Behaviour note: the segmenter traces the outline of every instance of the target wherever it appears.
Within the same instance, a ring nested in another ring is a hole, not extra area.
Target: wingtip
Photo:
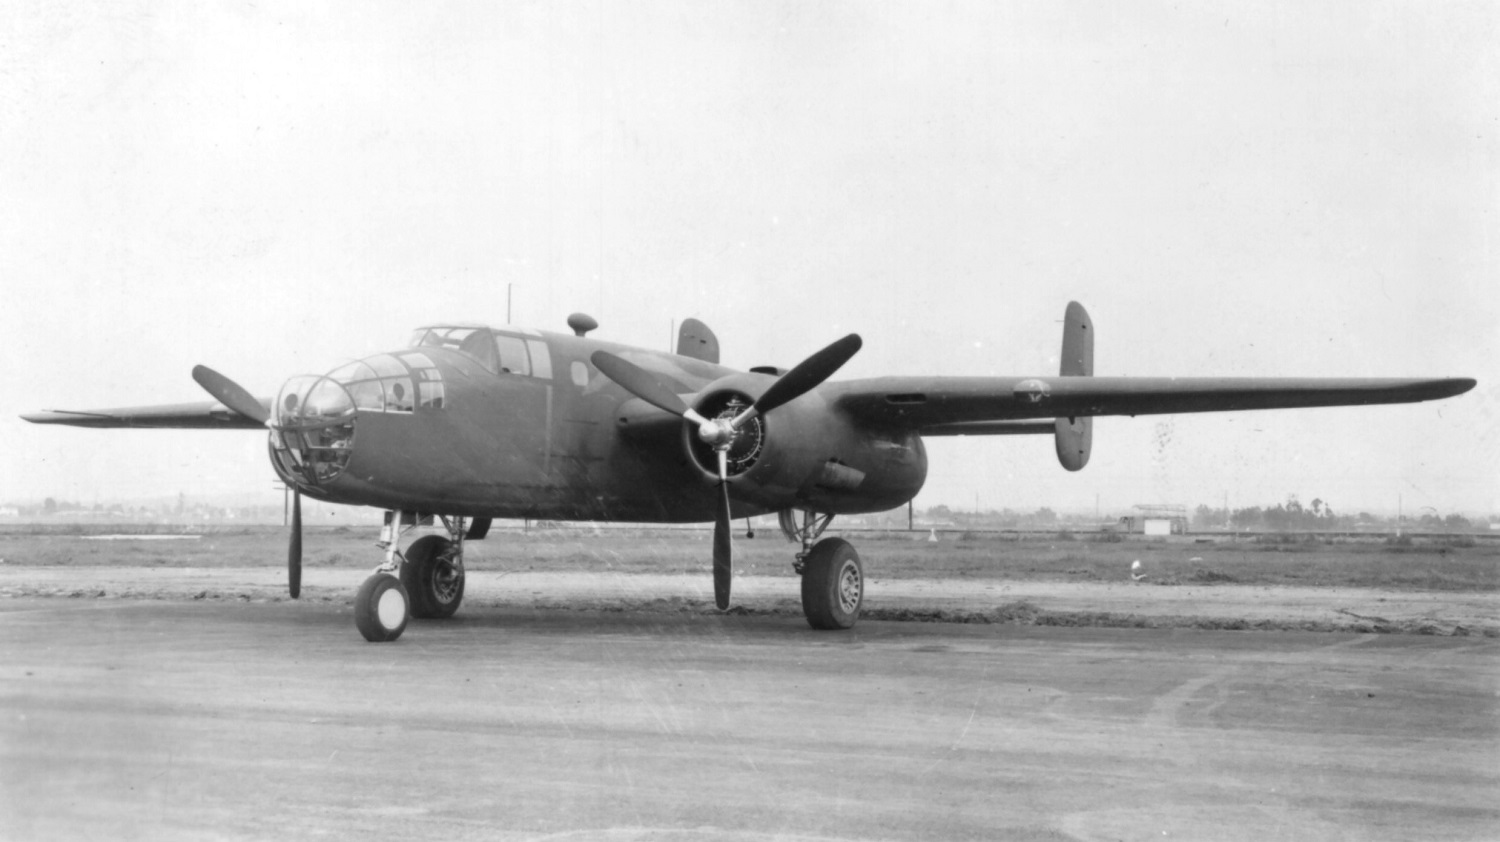
[[[1473,378],[1444,378],[1421,381],[1412,384],[1412,392],[1414,396],[1411,400],[1419,401],[1438,400],[1460,395],[1470,391],[1477,385],[1477,380]]]
[[[26,413],[19,416],[23,420],[35,424],[54,424],[79,425],[91,419],[106,419],[110,417],[106,414],[90,412],[62,410],[46,410],[38,413]]]

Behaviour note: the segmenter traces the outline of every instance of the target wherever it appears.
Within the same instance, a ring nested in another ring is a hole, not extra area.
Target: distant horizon
[[[195,495],[183,492],[183,503],[190,507],[206,506],[216,508],[279,508],[283,506],[283,492],[272,491],[264,495],[254,492]],[[1409,519],[1419,518],[1424,514],[1435,514],[1440,517],[1456,514],[1472,519],[1500,520],[1500,511],[1437,511],[1431,507],[1411,508],[1356,506],[1341,507],[1330,501],[1326,504],[1340,517],[1351,517],[1363,512],[1383,518],[1402,516]],[[157,510],[177,504],[178,493],[143,497],[128,497],[75,500],[52,498],[57,504],[76,503],[82,507],[58,511],[53,517],[69,513],[94,513],[94,506]],[[1182,506],[1190,518],[1199,506],[1206,506],[1215,511],[1224,511],[1222,501],[1145,501],[1113,506],[1101,505],[1097,511],[1102,519],[1128,514],[1137,507]],[[1024,506],[980,507],[978,515],[998,515],[1008,512],[1025,516],[1047,508],[1060,515],[1075,516],[1091,516],[1096,511],[1094,507],[1054,505],[1043,502],[1029,508]],[[912,504],[919,515],[945,505],[954,514],[973,515],[977,512],[973,505],[957,505],[940,501],[929,503],[918,498]],[[367,510],[373,514],[383,511],[374,507],[327,503],[303,497],[304,516],[319,509],[348,510]],[[48,496],[0,500],[0,507],[43,508]],[[1255,508],[1267,509],[1287,504],[1287,497],[1279,500],[1241,504],[1231,502],[1229,512]],[[853,516],[860,517],[905,512],[906,505],[886,511]],[[1313,498],[1299,495],[1297,500],[1307,507]]]

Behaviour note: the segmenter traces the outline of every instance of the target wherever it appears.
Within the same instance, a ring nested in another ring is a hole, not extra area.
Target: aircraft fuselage
[[[735,400],[754,400],[777,379],[773,374],[742,372],[692,358],[574,336],[526,330],[469,327],[420,330],[412,346],[344,367],[324,377],[293,379],[272,408],[284,429],[271,435],[271,462],[281,478],[311,497],[332,502],[475,517],[620,520],[644,522],[701,522],[714,518],[712,454],[695,441],[695,428],[634,398],[593,366],[589,355],[604,349],[647,369],[708,412]],[[915,497],[925,479],[928,461],[918,434],[861,426],[814,390],[766,415],[734,456],[737,470],[731,473],[735,518],[795,507],[842,514],[889,510]],[[446,341],[443,332],[466,332],[462,342]]]

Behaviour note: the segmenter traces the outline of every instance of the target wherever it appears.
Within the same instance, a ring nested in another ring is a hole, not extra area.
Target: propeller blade
[[[591,357],[592,364],[609,378],[636,396],[661,409],[699,424],[705,423],[706,419],[690,407],[675,393],[652,374],[614,354],[604,351],[596,351]]]
[[[302,536],[300,502],[300,492],[294,489],[291,528],[288,549],[288,568],[289,590],[290,595],[294,600],[300,597],[302,553]]]
[[[192,378],[215,398],[226,406],[245,417],[263,424],[269,419],[270,415],[266,407],[241,386],[223,375],[203,365],[196,365],[192,371]]]
[[[756,401],[752,407],[735,420],[735,427],[758,414],[763,414],[797,398],[824,382],[858,352],[862,346],[862,340],[856,333],[838,340],[804,360],[780,378]]]
[[[721,610],[726,610],[730,603],[732,567],[732,545],[729,490],[727,480],[719,482],[719,502],[714,532],[714,541],[713,568],[716,606]],[[723,474],[726,454],[720,450],[721,477]]]

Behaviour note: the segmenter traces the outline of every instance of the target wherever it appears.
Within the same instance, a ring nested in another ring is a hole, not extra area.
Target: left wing
[[[20,416],[25,420],[34,423],[100,428],[234,429],[266,429],[264,424],[239,413],[220,402],[207,401],[182,404],[90,410],[84,411],[54,410]],[[269,399],[254,399],[269,412]]]
[[[1469,378],[1413,379],[1385,378],[1165,378],[1054,376],[1026,378],[978,377],[889,377],[826,384],[822,391],[835,406],[866,424],[912,430],[927,435],[1051,433],[1052,424],[1036,424],[1033,420],[1111,415],[1136,415],[1404,403],[1446,398],[1469,391],[1477,382]]]

